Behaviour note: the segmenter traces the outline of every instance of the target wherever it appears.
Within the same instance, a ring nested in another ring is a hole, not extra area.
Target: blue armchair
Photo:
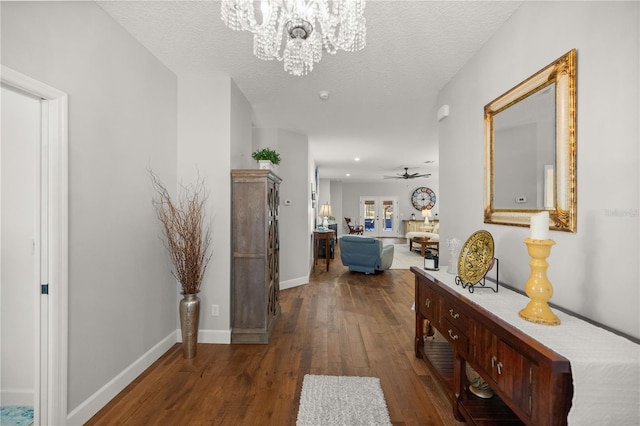
[[[393,261],[394,245],[383,246],[382,241],[369,237],[354,235],[344,235],[339,238],[340,255],[343,265],[348,266],[350,271],[369,273],[385,270],[390,268]]]

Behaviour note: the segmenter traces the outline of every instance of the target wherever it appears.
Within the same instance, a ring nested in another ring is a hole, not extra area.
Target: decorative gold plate
[[[488,231],[480,230],[471,235],[467,240],[461,249],[458,261],[458,275],[463,283],[474,285],[480,281],[491,267],[494,256],[494,241],[491,234]]]

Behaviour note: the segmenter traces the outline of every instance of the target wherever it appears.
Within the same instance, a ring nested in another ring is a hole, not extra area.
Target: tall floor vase
[[[179,304],[183,352],[183,358],[188,359],[194,358],[196,356],[198,333],[199,323],[200,301],[196,294],[184,294],[182,299]]]

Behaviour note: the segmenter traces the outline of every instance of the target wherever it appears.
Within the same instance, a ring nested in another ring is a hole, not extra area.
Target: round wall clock
[[[435,205],[436,201],[436,196],[433,190],[427,187],[419,187],[414,190],[411,196],[411,201],[414,207],[421,212],[423,208],[431,209]]]

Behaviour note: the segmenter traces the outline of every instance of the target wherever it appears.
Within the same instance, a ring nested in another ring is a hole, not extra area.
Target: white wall
[[[310,207],[310,184],[300,176],[307,176],[309,172],[307,159],[309,154],[308,141],[307,136],[281,129],[263,129],[255,128],[253,132],[254,149],[269,147],[277,151],[281,156],[282,161],[274,171],[282,180],[280,187],[280,206],[279,225],[280,247],[280,288],[284,289],[308,283],[309,273],[309,259],[311,254],[307,238],[309,231],[306,213]],[[285,205],[285,200],[291,200],[291,205]]]
[[[282,160],[282,151],[278,148],[279,138],[279,129],[275,128],[255,128],[255,126],[252,130],[252,151],[262,149],[268,147],[280,153]],[[253,161],[252,167],[257,167],[255,160],[251,160]],[[275,166],[274,172],[278,173],[278,166]]]
[[[341,181],[330,181],[330,188],[331,200],[332,212],[336,220],[338,227],[337,235],[339,236],[343,234],[348,232],[346,229],[346,223],[344,219],[342,203],[343,203],[343,193],[342,189],[343,187]]]
[[[153,194],[147,170],[152,167],[172,189],[176,180],[176,77],[96,5],[89,2],[1,2],[2,64],[69,94],[69,285],[68,410],[75,409],[153,347],[176,330],[176,286],[168,272],[168,258],[159,239],[161,230],[151,204]]]
[[[309,270],[306,264],[312,255],[307,243],[308,227],[305,213],[311,202],[309,192],[310,186],[303,177],[307,175],[308,171],[306,159],[309,151],[307,136],[286,130],[279,130],[279,140],[278,147],[282,154],[283,161],[280,165],[278,174],[282,179],[280,198],[281,211],[280,222],[280,239],[281,243],[280,258],[280,272],[281,288],[284,289],[309,282]],[[291,199],[296,201],[290,206],[283,206],[284,199]]]
[[[443,199],[441,205],[442,241],[455,237],[464,240],[477,229],[486,229],[493,235],[500,264],[500,278],[522,290],[530,272],[529,260],[523,240],[529,236],[529,228],[483,224],[483,106],[573,48],[577,48],[577,177],[578,220],[576,233],[550,231],[550,238],[556,242],[549,258],[548,276],[554,287],[552,302],[633,336],[640,337],[639,250],[639,149],[639,52],[640,4],[636,2],[526,2],[465,66],[439,94],[438,104],[450,104],[451,115],[439,123],[440,157],[440,186],[443,193],[457,195]],[[442,251],[442,263],[448,264],[448,253]]]
[[[235,126],[234,133],[239,141],[250,137],[250,108],[240,107],[246,101],[240,92],[232,89],[234,85],[228,76],[217,75],[210,73],[206,75],[180,75],[178,83],[178,179],[185,184],[194,183],[199,176],[204,179],[208,197],[205,208],[207,217],[211,225],[212,237],[211,245],[212,257],[204,277],[199,295],[201,301],[199,341],[211,343],[230,343],[230,203],[231,123],[244,123],[249,132],[243,132],[241,126]],[[213,303],[219,305],[219,316],[213,317],[210,310]],[[232,105],[236,105],[234,118],[231,118]],[[237,159],[241,159],[242,150],[238,150]],[[246,145],[246,141],[240,143]]]
[[[313,251],[313,234],[317,221],[317,207],[314,207],[310,200],[307,205],[307,224],[306,235],[308,236],[307,243],[308,251],[309,255],[308,260],[308,270],[310,273],[314,266]],[[309,201],[311,198],[311,194],[312,188],[316,188],[318,183],[317,178],[316,163],[309,149],[307,156],[307,177],[308,181],[307,183],[308,187],[306,196]]]
[[[230,120],[231,120],[230,127],[231,169],[246,169],[255,167],[255,161],[250,157],[253,150],[252,121],[253,113],[253,108],[239,89],[233,80],[231,80],[230,107],[231,111]]]
[[[318,207],[322,205],[322,204],[331,203],[332,199],[331,194],[331,181],[328,179],[324,179],[320,178],[319,181],[317,198],[318,202]]]
[[[318,225],[321,225],[323,220],[323,216],[320,216],[320,209],[322,205],[328,203],[332,208],[332,215],[335,216],[335,214],[333,211],[331,188],[331,181],[328,179],[324,179],[320,178],[319,181],[317,197],[316,213],[317,221]]]

